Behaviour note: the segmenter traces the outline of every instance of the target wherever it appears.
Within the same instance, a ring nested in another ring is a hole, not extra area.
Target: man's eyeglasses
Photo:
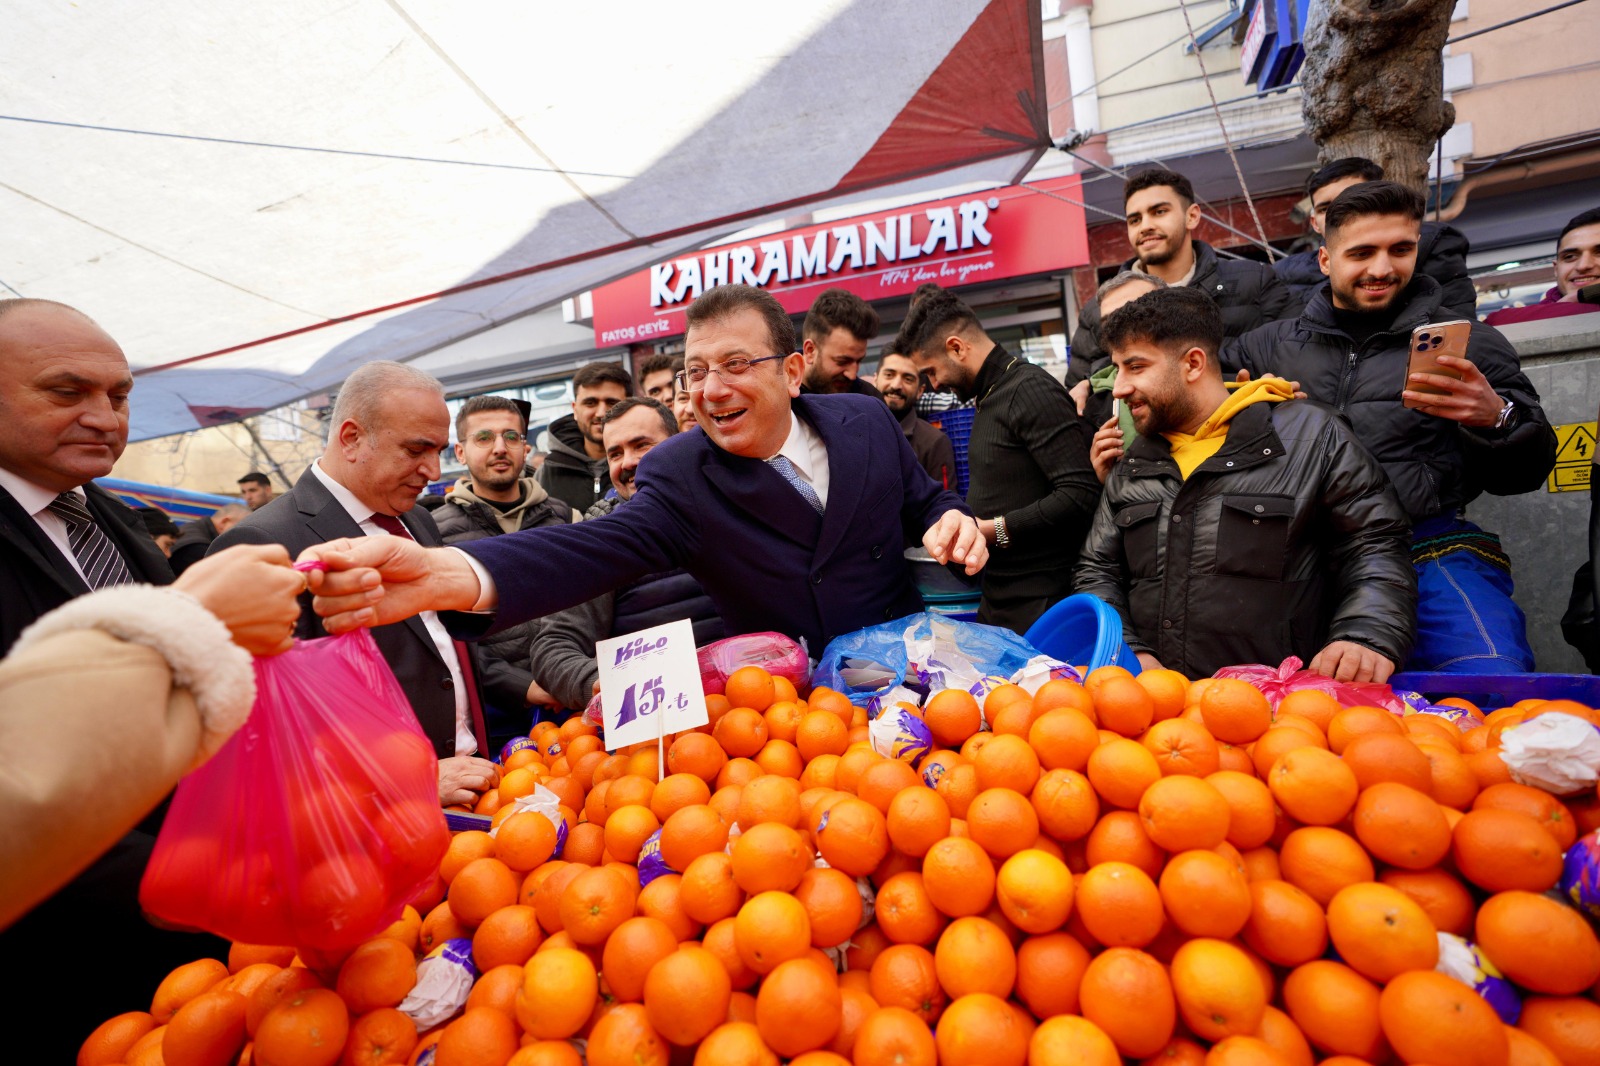
[[[752,359],[737,357],[726,361],[716,367],[698,366],[688,367],[676,375],[677,388],[692,392],[701,392],[705,387],[709,375],[714,372],[724,384],[731,383],[732,379],[745,375],[753,365],[769,361],[784,359],[788,356],[780,354]]]
[[[513,429],[508,429],[501,431],[479,430],[470,435],[468,439],[474,446],[485,447],[491,446],[497,437],[504,440],[508,447],[515,446],[522,443],[525,439],[523,434]]]

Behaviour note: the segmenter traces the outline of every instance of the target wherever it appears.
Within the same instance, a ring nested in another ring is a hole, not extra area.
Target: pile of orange
[[[1003,1066],[1075,1064],[1550,1066],[1600,1063],[1600,943],[1587,918],[1552,895],[1567,847],[1600,825],[1600,796],[1555,796],[1514,782],[1499,753],[1502,734],[1526,718],[1557,710],[1600,721],[1572,703],[1525,703],[1462,722],[1341,705],[1319,692],[1294,693],[1275,710],[1247,683],[1105,667],[1078,683],[1052,680],[1033,695],[1007,684],[978,701],[964,691],[939,692],[920,710],[936,746],[915,768],[871,749],[864,712],[826,688],[801,698],[786,681],[746,667],[707,701],[710,725],[669,739],[663,768],[654,744],[611,754],[582,722],[540,727],[477,806],[498,830],[456,834],[434,884],[392,928],[342,957],[238,943],[226,963],[204,959],[173,971],[146,1010],[108,1020],[81,1049],[78,1064],[393,1065],[431,1060],[436,1066]],[[419,957],[450,938],[470,938],[479,976],[459,1014],[424,1034],[397,1008],[415,983]],[[1510,1027],[1472,987],[1438,971],[1441,932],[1467,937],[1524,994],[1520,1022]],[[568,831],[560,858],[551,820],[510,806],[540,785],[556,793]],[[667,874],[640,879],[640,856],[656,833]]]

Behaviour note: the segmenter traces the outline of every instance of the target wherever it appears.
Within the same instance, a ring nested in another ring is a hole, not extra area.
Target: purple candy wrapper
[[[660,854],[660,845],[661,829],[657,829],[645,842],[641,848],[637,865],[640,885],[641,889],[661,875],[681,872],[670,868]]]
[[[537,749],[536,743],[527,736],[517,736],[506,742],[499,753],[498,762],[504,765],[511,755],[520,750],[532,748]]]
[[[1559,889],[1563,897],[1592,919],[1600,919],[1600,829],[1581,837],[1566,853]]]
[[[931,733],[926,723],[914,714],[902,708],[890,707],[868,724],[869,740],[874,751],[883,756],[905,762],[914,766],[933,749]]]
[[[472,961],[472,941],[464,937],[445,941],[418,964],[416,984],[398,1006],[400,1012],[409,1016],[421,1032],[443,1023],[461,1010],[479,973]]]
[[[1521,996],[1513,984],[1505,978],[1476,945],[1458,936],[1446,933],[1437,933],[1440,953],[1436,970],[1469,986],[1494,1009],[1505,1025],[1515,1025],[1520,1017],[1522,1006]]]

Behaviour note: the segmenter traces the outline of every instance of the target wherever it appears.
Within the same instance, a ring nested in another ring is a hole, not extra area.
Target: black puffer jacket
[[[1437,280],[1443,289],[1442,306],[1455,317],[1471,320],[1476,318],[1476,291],[1467,272],[1466,259],[1470,245],[1465,235],[1451,226],[1439,222],[1423,221],[1421,227],[1415,270]],[[1328,280],[1318,263],[1318,250],[1313,248],[1281,258],[1274,265],[1274,270],[1302,305],[1309,303],[1316,289]]]
[[[1195,239],[1192,244],[1196,258],[1196,269],[1188,285],[1210,295],[1222,313],[1225,337],[1232,338],[1272,321],[1294,316],[1301,306],[1270,266],[1251,260],[1221,258],[1209,244]],[[1091,301],[1082,310],[1078,327],[1072,338],[1068,379],[1068,387],[1109,363],[1109,353],[1102,349],[1098,337],[1101,316],[1098,301]],[[1122,265],[1121,270],[1131,270],[1138,259],[1130,259]]]
[[[1414,639],[1416,591],[1408,522],[1380,467],[1337,417],[1317,404],[1293,402],[1253,404],[1233,417],[1222,449],[1183,480],[1165,439],[1140,436],[1111,472],[1076,574],[1077,591],[1094,593],[1120,612],[1128,645],[1193,678],[1210,676],[1220,667],[1251,663],[1277,665],[1292,653],[1308,663],[1329,641],[1346,640],[1374,649],[1398,665],[1406,660]]]
[[[551,496],[564,501],[581,514],[601,498],[611,487],[608,464],[604,458],[592,459],[587,454],[583,435],[572,415],[566,415],[552,423],[549,429],[549,451],[537,475],[537,481]]]
[[[1517,402],[1520,421],[1510,433],[1465,428],[1448,420],[1403,407],[1399,396],[1406,382],[1411,332],[1416,326],[1458,318],[1440,305],[1441,287],[1432,277],[1416,276],[1401,297],[1392,328],[1371,337],[1360,349],[1335,325],[1329,285],[1321,286],[1300,318],[1270,324],[1243,336],[1224,350],[1222,361],[1226,370],[1248,369],[1255,378],[1269,372],[1299,383],[1309,399],[1332,407],[1347,419],[1359,439],[1382,464],[1413,522],[1443,514],[1454,514],[1482,492],[1507,496],[1540,488],[1555,463],[1556,438],[1533,387],[1521,370],[1515,349],[1497,330],[1473,320],[1467,353],[1502,398]]]

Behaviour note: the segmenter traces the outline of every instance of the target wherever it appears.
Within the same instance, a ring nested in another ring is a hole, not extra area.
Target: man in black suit
[[[443,545],[432,516],[415,506],[418,494],[440,474],[440,450],[448,445],[450,420],[441,384],[426,374],[397,362],[373,362],[356,370],[340,389],[331,417],[332,430],[323,455],[301,476],[294,488],[251,514],[213,542],[209,555],[239,543],[281,543],[293,555],[328,540],[390,534],[431,547]],[[487,662],[466,645],[452,640],[438,616],[430,612],[375,629],[373,635],[439,757],[439,793],[441,804],[468,803],[498,779],[486,747],[482,710],[484,692],[497,701],[523,700],[526,688],[513,678],[514,692],[499,692],[503,663]],[[297,636],[305,640],[327,634],[305,595]]]
[[[127,442],[131,372],[119,345],[88,317],[67,305],[36,299],[0,300],[0,655],[9,649],[23,630],[47,612],[93,590],[129,583],[170,584],[174,576],[137,514],[91,482],[110,473]],[[51,985],[71,981],[81,992],[52,1017],[52,1038],[65,1048],[81,1042],[98,1022],[146,999],[162,975],[181,962],[226,950],[226,943],[212,936],[161,931],[144,920],[138,905],[137,889],[153,845],[154,819],[123,838],[77,878],[3,932],[0,953],[29,960],[30,977]],[[76,943],[116,943],[119,963],[94,983],[78,980],[75,952],[61,950],[63,931]],[[85,781],[86,794],[92,797],[95,781]]]
[[[731,634],[773,630],[804,639],[816,654],[835,636],[922,610],[903,550],[918,539],[939,563],[954,561],[975,575],[989,555],[967,506],[923,472],[898,423],[881,401],[860,396],[800,396],[806,364],[787,314],[771,295],[743,285],[723,285],[703,294],[688,310],[683,386],[691,393],[700,433],[680,433],[653,448],[637,468],[638,489],[627,506],[579,524],[526,530],[441,551],[419,551],[413,544],[339,541],[313,553],[330,563],[330,572],[310,578],[333,629],[390,622],[422,610],[485,610],[498,607],[497,625],[510,624],[572,606],[647,575],[681,567],[701,583]]]

